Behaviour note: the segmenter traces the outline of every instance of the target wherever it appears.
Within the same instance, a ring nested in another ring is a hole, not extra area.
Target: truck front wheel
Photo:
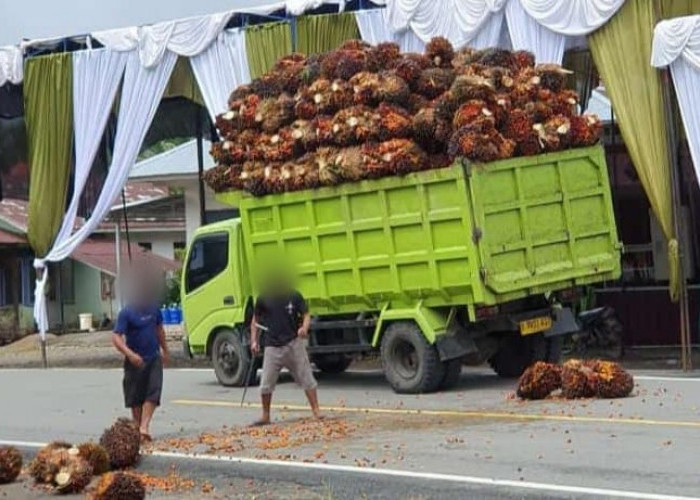
[[[246,382],[246,376],[250,373],[250,379],[247,383],[251,384],[255,381],[256,375],[255,370],[250,370],[250,364],[256,362],[251,356],[249,349],[243,344],[239,335],[235,332],[228,330],[223,330],[218,333],[212,346],[212,360],[216,376],[220,384],[224,386],[244,386]]]
[[[502,339],[501,345],[497,353],[489,359],[489,364],[498,375],[505,378],[511,378],[520,377],[526,368],[537,361],[544,361],[558,363],[561,355],[561,340],[558,336],[547,340],[542,334],[527,336],[512,334]]]
[[[389,326],[383,336],[381,346],[381,355],[385,376],[396,393],[422,393],[435,391],[443,380],[445,368],[434,345],[430,345],[421,331],[414,322],[396,322]]]
[[[323,355],[317,355],[313,357],[313,361],[317,368],[323,373],[336,374],[344,372],[349,367],[352,362],[352,358],[349,356],[341,354],[325,354]]]

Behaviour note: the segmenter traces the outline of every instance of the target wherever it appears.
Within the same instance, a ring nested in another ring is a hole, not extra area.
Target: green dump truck
[[[455,384],[463,364],[478,364],[487,361],[500,376],[517,376],[535,360],[558,361],[563,335],[579,330],[570,306],[577,287],[619,278],[621,245],[618,240],[603,149],[599,146],[482,164],[459,161],[447,168],[310,190],[254,198],[237,192],[219,194],[220,201],[238,207],[241,217],[201,227],[188,247],[181,292],[187,334],[185,347],[189,354],[210,356],[219,382],[228,386],[244,385],[252,359],[249,349],[249,327],[256,291],[255,273],[282,252],[296,267],[299,289],[308,300],[313,319],[308,348],[312,360],[324,373],[345,371],[354,355],[380,352],[386,378],[396,392],[428,392]]]

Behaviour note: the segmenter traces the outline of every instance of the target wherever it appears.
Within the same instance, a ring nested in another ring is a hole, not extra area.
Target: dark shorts
[[[136,367],[126,360],[124,364],[124,372],[123,387],[126,408],[140,407],[147,401],[160,405],[161,394],[163,381],[163,366],[161,358],[158,357],[150,361],[140,368]]]

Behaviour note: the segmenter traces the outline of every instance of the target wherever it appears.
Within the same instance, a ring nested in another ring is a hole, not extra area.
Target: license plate
[[[521,335],[528,335],[548,330],[553,326],[553,322],[551,317],[538,317],[532,319],[521,321],[519,324]]]

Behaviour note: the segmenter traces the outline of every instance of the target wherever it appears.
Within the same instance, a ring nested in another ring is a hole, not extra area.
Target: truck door
[[[221,316],[233,315],[233,311],[236,305],[236,300],[234,296],[234,268],[230,242],[232,236],[229,232],[224,231],[198,235],[191,244],[184,275],[182,280],[183,292],[183,310],[186,331],[191,340],[198,339],[206,339],[214,322],[221,320]]]

